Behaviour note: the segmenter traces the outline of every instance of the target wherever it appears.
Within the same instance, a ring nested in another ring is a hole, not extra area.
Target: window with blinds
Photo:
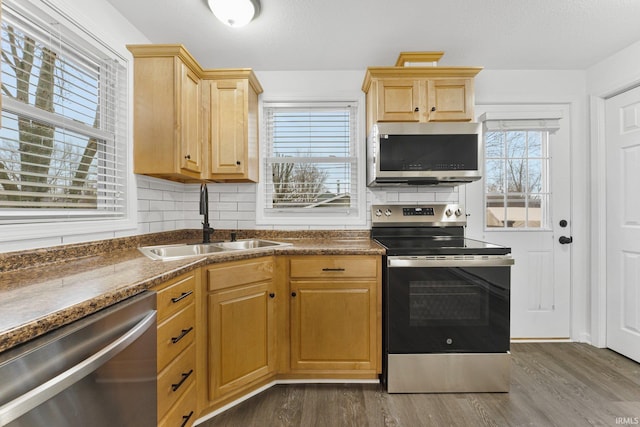
[[[265,126],[264,183],[265,216],[309,216],[313,215],[344,216],[357,215],[357,200],[359,196],[357,189],[358,169],[357,105],[348,103],[264,103],[263,118]]]
[[[84,42],[68,28],[42,12],[10,0],[3,0],[1,37],[2,43],[2,113],[0,135],[0,223],[36,222],[83,218],[116,218],[125,215],[127,90],[126,69],[113,53],[99,49]]]

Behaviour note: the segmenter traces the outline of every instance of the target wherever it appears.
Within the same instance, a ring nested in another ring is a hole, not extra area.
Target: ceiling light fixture
[[[247,24],[257,17],[260,11],[260,5],[259,0],[208,0],[208,6],[216,17],[225,24],[232,27],[241,27]]]

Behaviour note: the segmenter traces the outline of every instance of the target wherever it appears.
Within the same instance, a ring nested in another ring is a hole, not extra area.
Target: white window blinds
[[[13,1],[2,1],[2,126],[0,130],[0,222],[23,222],[84,217],[92,218],[119,217],[125,214],[126,164],[126,131],[127,109],[126,69],[111,52],[104,52],[83,42],[78,36],[51,17]]]
[[[322,215],[355,215],[358,197],[357,190],[358,165],[357,158],[358,147],[357,128],[357,106],[349,103],[293,103],[289,104],[273,103],[264,104],[264,114],[266,149],[264,163],[265,179],[265,215],[314,215],[322,211]]]

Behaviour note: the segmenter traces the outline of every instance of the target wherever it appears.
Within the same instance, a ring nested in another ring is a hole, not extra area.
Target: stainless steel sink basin
[[[288,246],[292,244],[260,239],[243,239],[243,240],[194,244],[182,244],[164,245],[140,247],[139,250],[148,257],[154,260],[164,260],[162,261],[176,260],[198,256],[205,256],[210,254],[233,251],[267,248],[271,248],[281,246]]]
[[[217,245],[225,249],[232,250],[253,249],[289,245],[289,244],[278,242],[259,239],[242,239],[244,240],[230,241],[217,243]]]
[[[143,254],[154,260],[174,260],[197,256],[201,256],[213,253],[226,251],[225,249],[212,243],[207,244],[187,244],[165,245],[142,247],[138,248]]]

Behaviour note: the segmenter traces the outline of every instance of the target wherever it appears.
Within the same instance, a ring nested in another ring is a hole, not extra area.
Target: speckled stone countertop
[[[140,246],[187,242],[197,242],[202,235],[197,229],[170,232],[9,253],[0,253],[0,348],[1,352],[137,294],[190,270],[214,263],[252,258],[267,255],[309,255],[328,254],[355,255],[384,255],[384,249],[368,238],[368,231],[316,231],[292,232],[250,230],[238,232],[238,238],[259,238],[289,242],[292,246],[226,252],[174,261],[153,261],[136,249]],[[229,238],[229,232],[217,231],[211,240],[224,240]]]

